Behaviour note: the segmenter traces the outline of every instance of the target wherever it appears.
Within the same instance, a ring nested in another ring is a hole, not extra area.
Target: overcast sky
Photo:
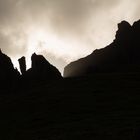
[[[27,57],[28,68],[30,63],[29,60],[32,53],[35,52],[42,54],[54,65],[62,72],[65,65],[72,61],[85,56],[91,53],[95,49],[104,47],[111,43],[115,37],[115,33],[117,29],[117,23],[123,20],[128,20],[131,24],[140,18],[139,8],[140,9],[140,0],[0,0],[0,47],[4,53],[8,54],[12,59],[16,67],[17,65],[17,59],[23,55]]]

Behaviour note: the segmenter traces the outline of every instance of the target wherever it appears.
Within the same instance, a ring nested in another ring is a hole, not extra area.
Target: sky
[[[140,8],[140,0],[0,0],[0,47],[4,53],[11,57],[15,67],[19,67],[17,59],[24,55],[27,61],[27,67],[29,68],[31,63],[30,58],[33,53],[41,54],[45,56],[48,61],[55,66],[62,72],[64,67],[69,63],[80,58],[90,54],[96,49],[102,48],[106,46],[111,43],[114,39],[117,28],[117,24],[123,20],[127,20],[132,24],[140,18],[139,8]]]

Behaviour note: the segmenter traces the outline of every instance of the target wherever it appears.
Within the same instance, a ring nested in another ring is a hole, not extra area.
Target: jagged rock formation
[[[97,50],[93,51],[93,53],[88,56],[77,61],[71,63],[67,66],[65,67],[64,72],[64,77],[80,76],[97,72],[120,72],[125,71],[123,72],[135,71],[140,70],[140,21],[135,22],[132,26],[127,22],[126,21],[122,21],[122,22],[118,24],[118,30],[116,33],[116,37],[114,41],[108,46],[102,49]]]
[[[41,55],[37,55],[34,53],[31,58],[32,62],[32,67],[28,70],[26,72],[26,62],[25,57],[20,58],[18,61],[19,61],[20,69],[22,75],[20,75],[19,71],[16,69],[14,69],[11,59],[6,55],[1,52],[1,49],[0,52],[0,89],[9,89],[9,90],[17,88],[26,88],[27,86],[29,87],[33,85],[37,85],[43,82],[48,83],[62,78],[62,77],[59,71],[53,66]]]
[[[23,74],[21,79],[22,79],[21,81],[22,85],[28,84],[27,85],[35,84],[35,85],[43,82],[47,83],[51,81],[57,80],[62,78],[62,77],[59,71],[46,60],[42,55],[38,55],[34,53],[31,58],[32,62],[32,67]],[[23,70],[21,68],[21,72],[22,71],[26,70],[25,69],[26,62],[24,61],[26,59],[22,58],[22,66]],[[23,63],[25,62],[25,64]],[[20,64],[21,66],[21,63]]]
[[[14,69],[11,59],[6,55],[2,53],[1,49],[0,51],[0,88],[2,89],[4,88],[9,89],[14,88],[14,87],[18,80],[20,74],[19,73],[17,69]]]
[[[37,76],[42,79],[53,80],[53,79],[57,79],[61,78],[61,74],[60,73],[57,69],[58,68],[56,68],[49,63],[42,55],[37,55],[34,53],[31,58],[32,62],[32,70],[36,75]]]

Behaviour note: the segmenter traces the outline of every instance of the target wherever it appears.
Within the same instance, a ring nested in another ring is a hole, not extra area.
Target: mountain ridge
[[[114,72],[121,71],[121,68],[125,67],[127,68],[132,66],[129,65],[139,65],[140,63],[140,58],[139,54],[140,50],[139,44],[140,45],[139,37],[140,33],[140,20],[137,20],[132,26],[126,21],[122,21],[122,22],[118,24],[118,30],[116,33],[114,41],[111,44],[104,48],[95,50],[89,55],[83,58],[76,61],[72,62],[65,67],[64,70],[64,77],[69,77],[80,76],[97,72]]]

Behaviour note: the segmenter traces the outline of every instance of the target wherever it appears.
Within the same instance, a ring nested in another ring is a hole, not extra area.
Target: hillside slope
[[[64,72],[64,77],[72,77],[85,75],[94,73],[111,72],[120,72],[124,71],[129,72],[135,71],[140,71],[140,69],[138,70],[137,69],[140,65],[140,38],[139,40],[140,32],[140,20],[136,22],[131,26],[128,22],[124,21],[118,24],[118,30],[116,33],[115,39],[111,44],[104,48],[97,50],[93,51],[93,53],[86,57],[71,63],[65,67]]]
[[[139,139],[140,129],[140,73],[121,73],[103,74],[104,73],[78,78],[73,78],[63,79],[59,81],[37,87],[20,92],[16,91],[12,93],[1,92],[0,97],[0,108],[1,112],[0,119],[0,128],[1,132],[0,139],[7,140],[72,140],[70,139],[79,140],[84,139],[99,140],[103,139],[124,140],[134,140],[135,138]]]

